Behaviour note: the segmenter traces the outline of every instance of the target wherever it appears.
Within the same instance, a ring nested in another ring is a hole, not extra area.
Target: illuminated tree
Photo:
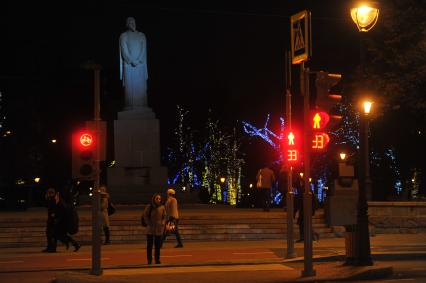
[[[209,196],[210,202],[215,203],[227,203],[235,206],[241,194],[241,168],[244,162],[240,157],[238,139],[234,129],[233,134],[229,134],[223,129],[219,127],[219,121],[213,121],[210,110],[203,134],[196,136],[200,139],[194,141],[194,134],[192,129],[187,123],[186,117],[188,112],[178,105],[178,122],[174,134],[174,146],[168,150],[168,158],[169,168],[172,175],[168,182],[181,188],[185,188],[205,189]],[[225,178],[225,182],[221,183],[219,178]]]

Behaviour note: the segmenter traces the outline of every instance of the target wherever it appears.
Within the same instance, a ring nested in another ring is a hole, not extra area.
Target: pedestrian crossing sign
[[[309,57],[311,54],[311,49],[310,16],[310,12],[306,10],[303,11],[291,16],[291,46],[292,64],[298,64],[309,59]]]

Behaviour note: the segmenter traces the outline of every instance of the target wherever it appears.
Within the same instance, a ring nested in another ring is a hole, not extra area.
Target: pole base
[[[355,261],[355,265],[358,266],[373,266],[374,264],[371,257],[368,258],[358,259]]]
[[[91,269],[89,274],[91,275],[100,276],[103,274],[103,270],[101,269]]]
[[[313,269],[311,270],[302,270],[302,277],[309,277],[314,276],[316,275],[316,271]]]
[[[288,259],[296,258],[297,256],[298,255],[294,252],[289,252],[291,253],[286,253],[286,254],[285,258]]]

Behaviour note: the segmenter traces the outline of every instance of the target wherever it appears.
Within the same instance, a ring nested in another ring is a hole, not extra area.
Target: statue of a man
[[[122,33],[119,40],[120,52],[120,79],[122,80],[125,93],[125,110],[132,110],[143,107],[147,107],[147,81],[148,77],[147,64],[147,49],[146,38],[144,34],[136,30],[136,25],[134,17],[128,17],[126,21],[127,31]]]

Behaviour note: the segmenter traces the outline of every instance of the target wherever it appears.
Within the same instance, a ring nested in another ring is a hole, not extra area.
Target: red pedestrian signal
[[[284,143],[283,141],[284,155],[284,159],[288,162],[292,163],[296,162],[300,160],[300,155],[298,147],[299,147],[299,136],[296,132],[292,131],[288,131],[283,134]]]
[[[95,175],[95,141],[94,134],[90,131],[85,130],[81,130],[72,134],[72,175],[73,179],[86,180],[93,180]]]
[[[330,119],[329,115],[325,112],[321,111],[316,111],[318,112],[313,112],[311,116],[311,120],[312,128],[313,130],[317,130],[324,129],[327,125]]]
[[[329,135],[323,132],[314,132],[313,135],[312,145],[312,149],[315,150],[320,151],[326,148],[330,140]]]

